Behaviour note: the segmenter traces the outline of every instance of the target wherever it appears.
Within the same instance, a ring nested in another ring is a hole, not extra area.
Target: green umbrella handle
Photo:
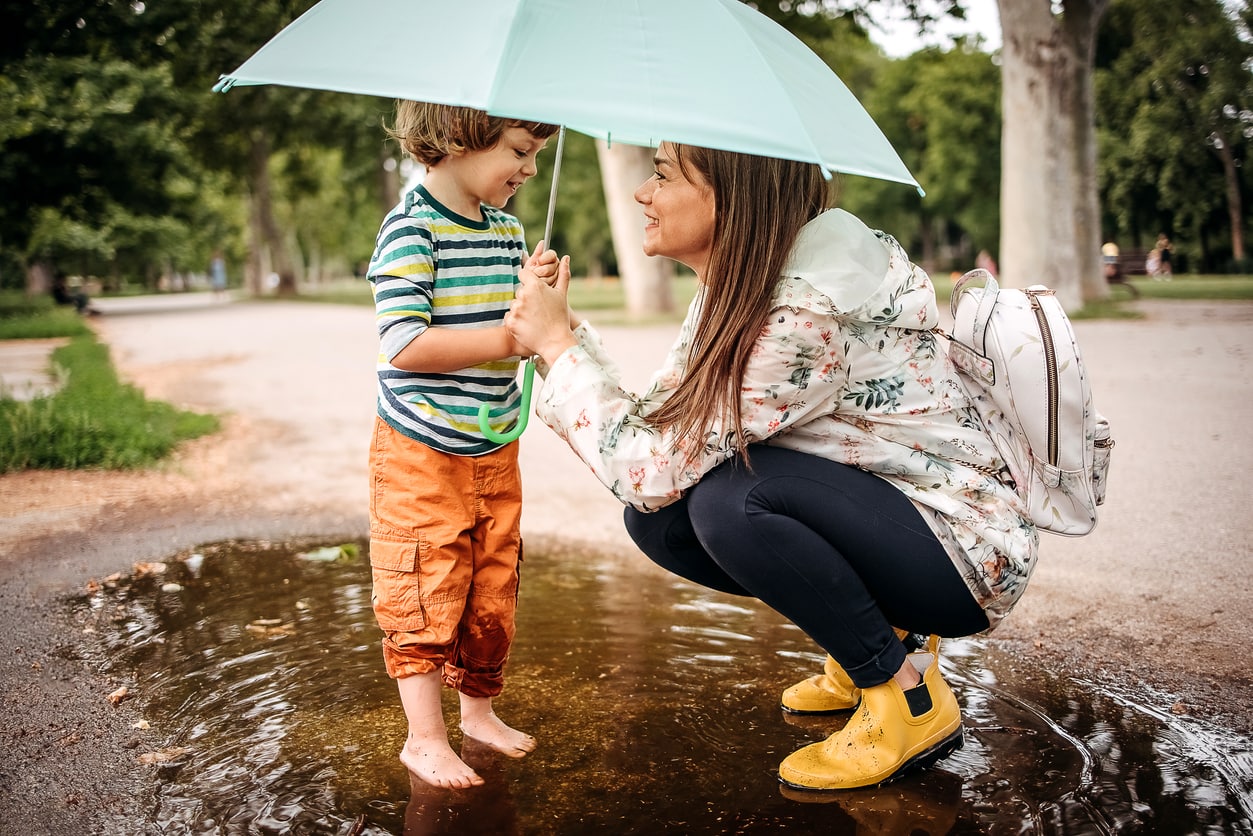
[[[535,367],[533,361],[529,360],[525,363],[523,376],[522,399],[518,421],[513,429],[503,434],[495,432],[489,425],[489,420],[490,405],[485,403],[480,406],[478,417],[479,427],[485,437],[492,441],[503,444],[516,440],[525,431],[529,418],[532,396],[533,379]]]

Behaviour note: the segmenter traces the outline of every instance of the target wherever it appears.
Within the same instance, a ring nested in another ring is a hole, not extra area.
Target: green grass
[[[49,296],[29,298],[23,294],[12,292],[1,292],[0,297],[0,339],[27,339],[80,336],[91,332],[81,316],[68,306],[57,306]]]
[[[1141,293],[1144,298],[1199,300],[1253,300],[1253,275],[1206,275],[1178,274],[1170,281],[1156,281],[1148,277],[1137,277],[1132,279],[1132,283]],[[1127,295],[1114,288],[1114,293],[1117,298]]]
[[[23,402],[0,395],[0,473],[29,469],[132,469],[152,465],[167,456],[179,442],[217,431],[220,425],[217,417],[180,410],[167,403],[147,400],[140,390],[119,380],[106,349],[91,332],[73,337],[69,343],[53,352],[52,362],[64,385],[55,394]]]

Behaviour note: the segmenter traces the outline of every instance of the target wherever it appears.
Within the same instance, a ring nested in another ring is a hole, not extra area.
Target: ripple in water
[[[761,605],[677,582],[648,566],[529,555],[523,570],[518,636],[497,710],[508,723],[538,736],[541,747],[527,759],[511,761],[452,734],[453,745],[487,780],[487,786],[464,792],[436,791],[410,779],[396,757],[406,728],[394,685],[383,672],[366,559],[333,560],[313,547],[229,543],[170,558],[165,573],[121,579],[74,603],[76,615],[102,639],[105,665],[136,692],[149,729],[142,732],[141,753],[166,753],[152,768],[155,801],[150,820],[120,824],[115,833],[212,834],[694,834],[819,833],[1253,834],[1253,745],[1228,731],[1132,701],[1095,685],[1019,669],[991,643],[969,640],[946,642],[942,664],[962,706],[967,744],[936,767],[881,788],[833,794],[781,790],[774,769],[789,752],[838,730],[843,718],[788,718],[777,709],[782,688],[821,669],[822,656],[797,629]],[[453,719],[456,699],[448,693],[444,708]]]

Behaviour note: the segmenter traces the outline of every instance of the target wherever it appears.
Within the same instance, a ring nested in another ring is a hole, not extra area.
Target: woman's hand
[[[570,279],[569,256],[564,256],[557,263],[556,275],[552,287],[530,270],[523,270],[520,276],[521,282],[516,292],[515,299],[504,319],[505,328],[517,343],[528,348],[530,353],[539,355],[551,366],[566,349],[578,343],[569,325],[572,318],[568,309],[567,294]]]

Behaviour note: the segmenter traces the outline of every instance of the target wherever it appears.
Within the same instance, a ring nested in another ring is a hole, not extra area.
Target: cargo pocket
[[[425,626],[426,620],[422,609],[418,562],[419,543],[415,541],[376,537],[370,539],[370,559],[372,570],[372,605],[379,626],[385,633],[402,632],[417,632]]]

